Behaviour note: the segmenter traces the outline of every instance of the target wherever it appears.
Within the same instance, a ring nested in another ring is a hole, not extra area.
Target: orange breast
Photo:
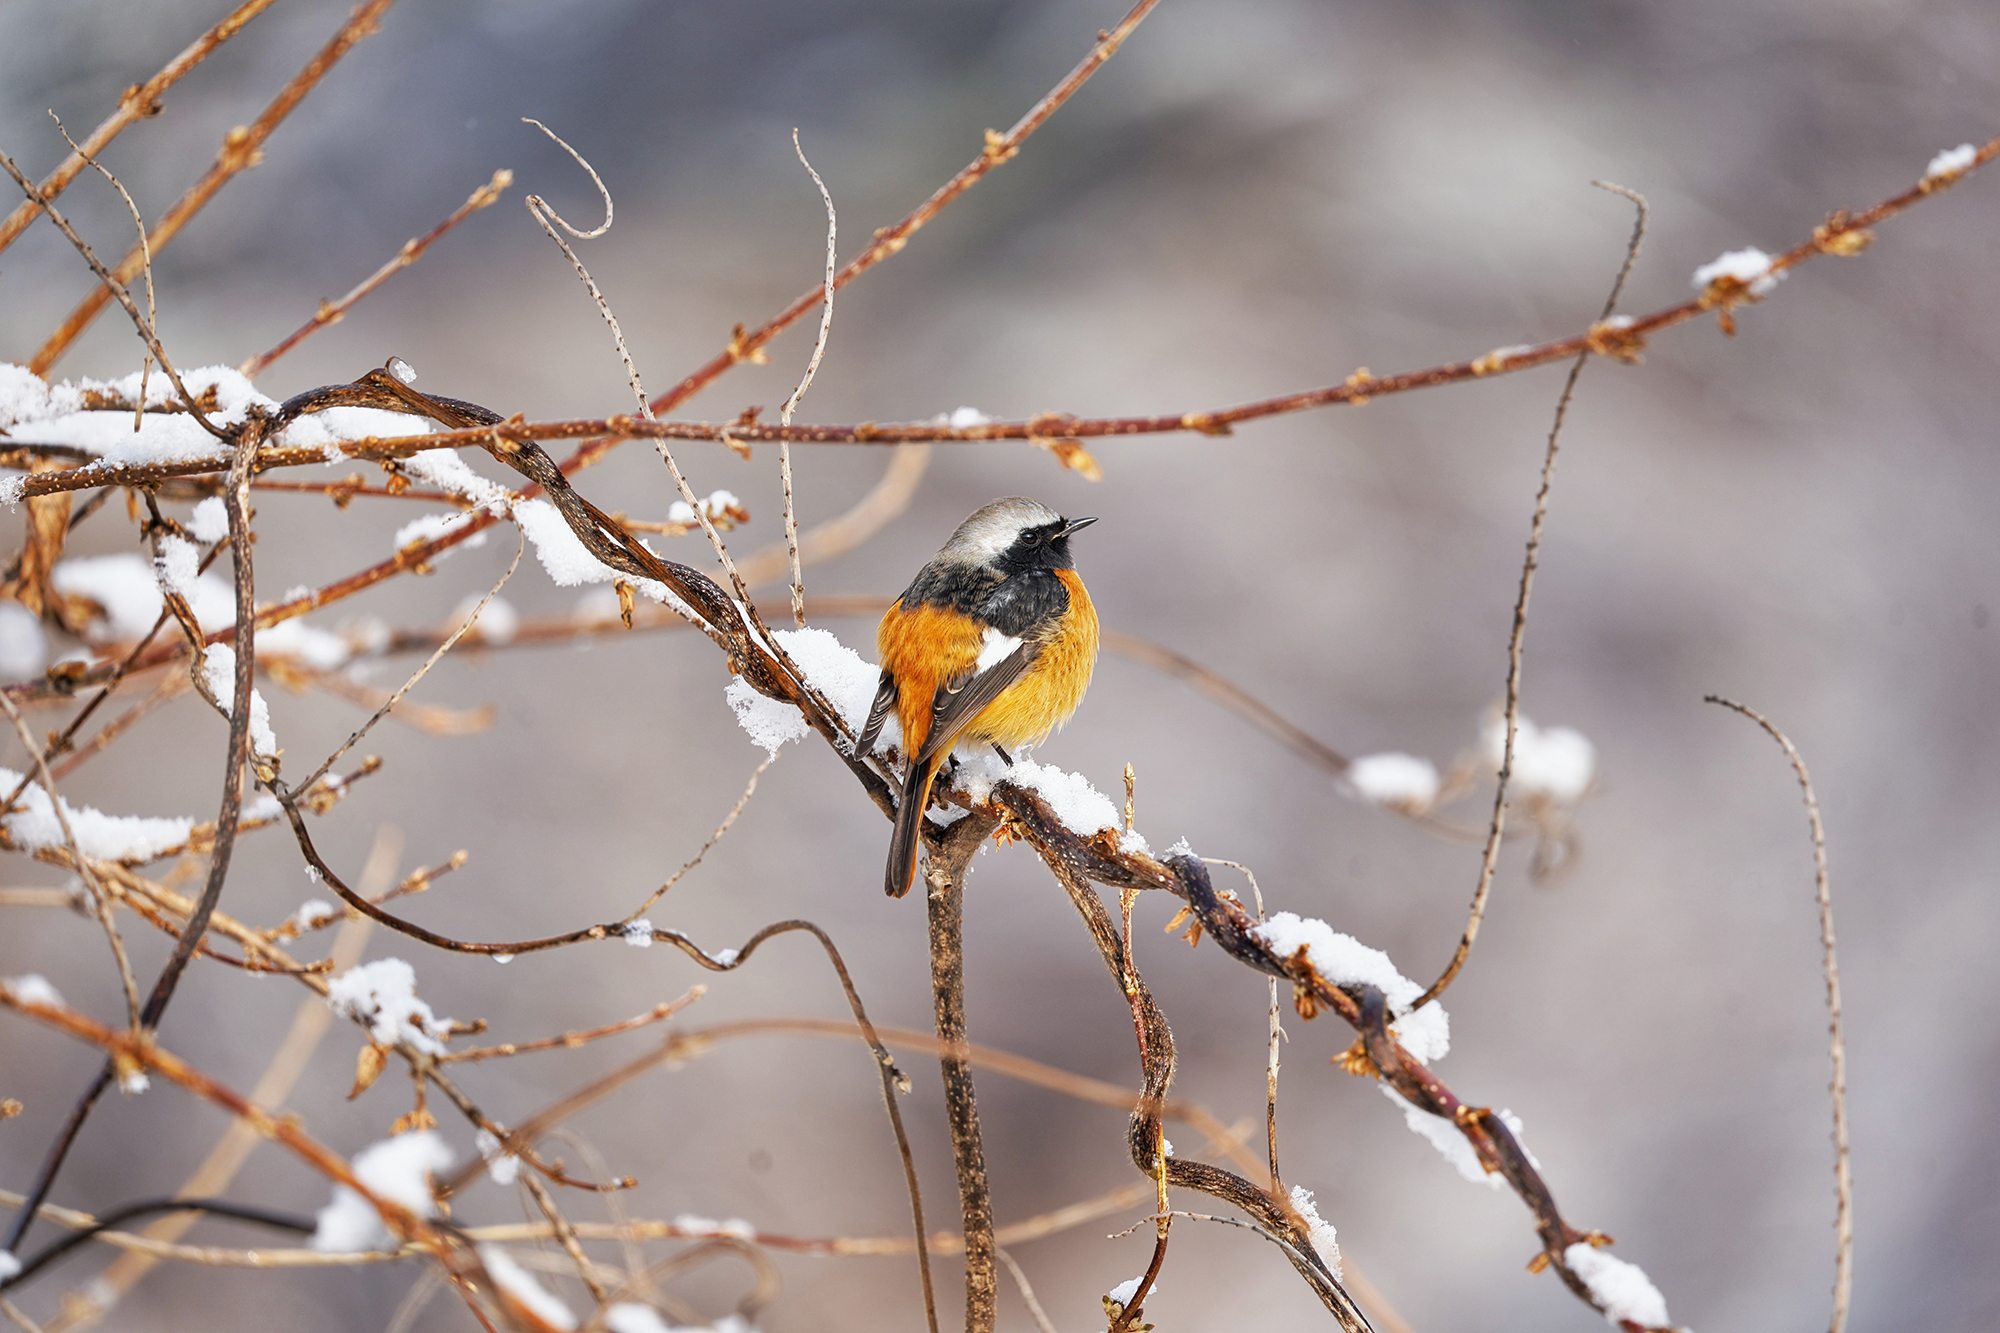
[[[977,715],[960,731],[959,742],[996,742],[1010,749],[1038,742],[1073,715],[1089,684],[1098,650],[1099,624],[1087,591],[1073,570],[1056,571],[1070,593],[1070,606],[1061,618],[1035,636],[1041,648],[1030,670]],[[914,754],[926,741],[938,687],[976,665],[983,645],[984,625],[957,611],[926,604],[906,611],[899,600],[884,616],[878,630],[879,659],[897,680],[897,714],[903,730],[905,755]]]
[[[961,735],[961,740],[992,741],[1009,748],[1037,743],[1074,714],[1090,682],[1098,649],[1099,629],[1095,611],[1084,585],[1073,570],[1056,571],[1070,593],[1070,607],[1050,629],[1039,636],[1041,650],[1031,670],[972,719]]]

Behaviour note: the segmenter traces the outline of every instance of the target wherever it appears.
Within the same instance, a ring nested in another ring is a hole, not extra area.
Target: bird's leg
[[[1014,760],[1007,750],[997,742],[991,742],[992,747],[995,752],[1009,767],[1013,766]]]

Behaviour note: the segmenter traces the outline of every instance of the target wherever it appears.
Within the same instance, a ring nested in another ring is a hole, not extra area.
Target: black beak
[[[1066,525],[1059,535],[1060,538],[1065,538],[1086,527],[1096,522],[1098,518],[1094,516],[1066,521]]]

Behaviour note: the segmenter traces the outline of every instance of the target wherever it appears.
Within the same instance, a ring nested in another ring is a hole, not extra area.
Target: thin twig
[[[340,321],[351,308],[397,273],[418,261],[430,246],[472,214],[493,204],[512,183],[512,171],[503,169],[495,172],[489,181],[474,191],[461,206],[428,233],[407,240],[396,255],[336,302],[323,302],[314,317],[268,351],[252,357],[239,367],[240,373],[253,380],[273,363],[320,329]]]
[[[1057,1333],[1055,1327],[1037,1299],[1024,1271],[1004,1247],[996,1247],[996,1253],[1011,1275],[1040,1333]]]
[[[1851,1299],[1853,1234],[1851,1176],[1845,1078],[1845,1051],[1839,978],[1824,831],[1814,788],[1804,758],[1791,741],[1765,716],[1742,703],[1711,694],[1703,701],[1728,708],[1757,723],[1786,753],[1800,785],[1809,820],[1813,851],[1829,1023],[1830,1083],[1835,1149],[1836,1219],[1836,1267],[1830,1333],[1844,1333]]]
[[[143,218],[135,202],[118,178],[82,149],[69,134],[54,110],[50,109],[48,113],[72,151],[101,174],[117,191],[125,203],[135,227],[142,256],[147,297],[146,327],[157,336],[156,295],[150,247]],[[143,416],[152,365],[150,344],[142,364],[142,373],[134,411],[134,434],[138,433],[143,425]]]
[[[150,248],[156,253],[164,248],[231,178],[258,162],[265,140],[327,73],[355,44],[378,29],[380,18],[395,0],[363,0],[333,37],[280,92],[252,124],[228,130],[216,160],[207,173],[163,214],[150,233]],[[85,297],[31,359],[30,369],[43,377],[89,325],[117,289],[108,280]],[[118,265],[115,281],[128,283],[140,270],[142,257],[136,246]],[[30,198],[40,199],[31,189]]]
[[[40,195],[47,200],[57,197],[84,167],[88,154],[99,154],[126,127],[161,110],[160,99],[165,92],[271,4],[275,0],[248,0],[182,51],[153,78],[124,90],[117,109],[95,128],[82,147],[67,158],[40,183]],[[0,225],[0,250],[4,250],[41,212],[40,204],[30,202],[17,206]]]
[[[821,194],[827,215],[826,248],[822,316],[815,346],[799,383],[780,410],[781,424],[789,428],[797,407],[812,382],[826,349],[832,321],[837,259],[837,214],[827,186],[804,154],[796,126],[792,135],[796,154]],[[784,522],[791,569],[791,591],[795,625],[805,627],[804,595],[793,492],[793,476],[788,442],[780,442],[780,458],[784,505]]]
[[[150,322],[139,311],[123,280],[109,272],[59,210],[39,196],[35,186],[4,153],[0,153],[0,164],[32,200],[40,201],[46,214],[97,275],[102,285],[97,290],[107,300],[114,295],[128,314],[140,336],[173,384],[187,410],[204,430],[219,439],[229,439],[228,434],[209,419],[196,398],[188,391],[157,338]],[[150,272],[150,251],[149,247],[141,252],[141,261]]]
[[[57,820],[75,868],[87,887],[99,923],[105,934],[115,960],[127,1003],[130,1024],[136,1032],[140,1021],[140,1006],[136,980],[112,913],[110,895],[78,843],[67,809],[56,788],[40,746],[13,701],[0,692],[0,702],[32,760],[44,794]]]
[[[1477,882],[1462,937],[1446,969],[1407,1010],[1413,1013],[1443,994],[1466,963],[1480,929],[1497,866],[1508,811],[1507,796],[1512,774],[1518,730],[1520,690],[1527,616],[1560,445],[1560,438],[1579,377],[1591,354],[1587,348],[1576,354],[1559,397],[1547,443],[1511,624],[1503,717],[1503,744],[1492,813]],[[1645,235],[1648,207],[1642,195],[1623,187],[1597,180],[1593,184],[1624,196],[1633,203],[1637,214],[1624,259],[1597,323],[1608,321],[1639,253]]]
[[[305,780],[297,786],[299,791],[310,791],[315,783],[397,705],[476,623],[479,616],[515,573],[525,550],[526,535],[522,535],[513,562],[465,618],[445,639],[416,672],[411,675],[372,715]]]
[[[643,903],[625,918],[623,924],[638,919],[685,876],[702,863],[706,855],[729,830],[741,813],[756,790],[760,778],[776,757],[774,753],[759,764],[750,777],[736,803],[697,852]]]

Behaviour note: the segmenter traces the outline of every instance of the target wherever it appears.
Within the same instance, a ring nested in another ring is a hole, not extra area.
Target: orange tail
[[[913,882],[921,828],[933,779],[941,759],[922,763],[913,762],[904,785],[901,802],[898,807],[885,875],[885,891],[889,896],[900,898],[907,893]]]

